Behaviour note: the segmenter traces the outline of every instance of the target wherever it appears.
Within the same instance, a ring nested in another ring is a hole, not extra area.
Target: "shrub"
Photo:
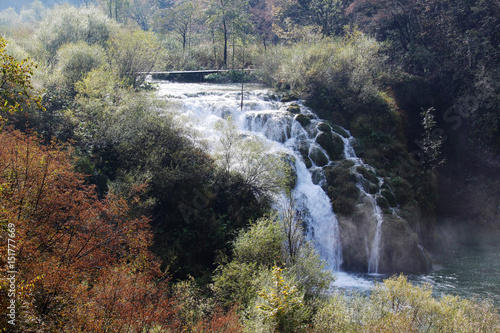
[[[115,70],[126,86],[138,87],[145,81],[145,75],[138,75],[137,72],[148,72],[152,70],[162,54],[160,45],[154,34],[148,32],[133,30],[135,31],[122,30],[114,34],[109,43],[109,54],[110,62],[114,65]]]
[[[415,286],[408,282],[406,277],[402,275],[387,279],[381,284],[377,284],[371,292],[371,296],[350,295],[346,297],[340,295],[336,295],[327,301],[325,305],[314,317],[314,332],[454,332],[497,332],[500,328],[500,321],[497,310],[491,303],[467,300],[451,296],[436,298],[432,296],[432,288],[426,285],[422,286]]]
[[[84,8],[86,7],[77,8],[67,5],[54,7],[41,22],[34,36],[37,40],[41,41],[49,56],[49,60],[55,56],[60,47],[65,44],[83,41],[90,45],[98,44],[104,47],[111,36],[113,31],[117,29],[117,24],[95,7]]]
[[[57,52],[56,60],[57,60],[56,70],[66,85],[73,87],[75,83],[81,80],[89,72],[93,69],[99,67],[105,58],[104,48],[97,45],[91,46],[81,40],[80,42],[63,45]]]

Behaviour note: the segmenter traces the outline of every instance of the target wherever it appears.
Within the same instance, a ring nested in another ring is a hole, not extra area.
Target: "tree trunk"
[[[224,17],[223,22],[224,40],[224,45],[223,64],[223,68],[227,68],[227,64],[228,38],[228,34],[226,22],[226,20]]]

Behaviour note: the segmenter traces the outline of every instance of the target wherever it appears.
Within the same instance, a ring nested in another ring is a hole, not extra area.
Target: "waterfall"
[[[316,141],[320,132],[317,127],[322,123],[309,109],[301,104],[281,103],[270,97],[270,92],[257,86],[248,85],[244,98],[244,108],[240,108],[241,90],[240,85],[190,84],[158,82],[160,88],[159,96],[177,107],[177,118],[182,120],[183,125],[193,129],[207,144],[209,152],[214,153],[214,143],[220,134],[214,128],[214,124],[229,117],[233,119],[242,135],[256,135],[264,139],[275,152],[283,152],[294,157],[297,180],[296,185],[292,192],[301,218],[306,223],[306,235],[315,245],[320,255],[332,270],[338,271],[342,262],[342,255],[338,220],[332,209],[329,198],[321,186],[324,181],[323,169],[316,164],[327,165],[333,163],[328,159],[328,154]],[[299,114],[307,118],[307,127],[296,119]],[[311,157],[312,162],[308,169],[303,156]],[[315,156],[323,157],[321,163]]]
[[[382,231],[383,217],[381,208],[377,204],[375,196],[367,192],[363,185],[367,181],[364,176],[357,171],[356,167],[361,166],[371,170],[372,167],[364,163],[361,159],[356,156],[353,146],[355,139],[348,130],[343,129],[348,135],[348,137],[342,137],[344,144],[344,154],[346,160],[351,160],[354,164],[350,171],[356,174],[358,181],[356,185],[363,194],[368,197],[373,209],[373,216],[377,222],[374,237],[371,243],[371,248],[367,243],[366,238],[365,240],[368,262],[368,274],[375,274],[379,273],[380,247],[382,236]],[[377,194],[380,194],[380,187],[382,180],[378,177],[378,185],[379,189]]]

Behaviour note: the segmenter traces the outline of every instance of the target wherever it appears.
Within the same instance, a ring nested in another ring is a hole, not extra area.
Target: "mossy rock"
[[[349,215],[353,213],[355,209],[356,201],[353,199],[340,196],[335,200],[332,203],[332,207],[335,213],[338,214]]]
[[[337,166],[348,169],[355,165],[355,163],[351,160],[342,160],[338,162],[337,161]]]
[[[379,186],[376,184],[369,182],[367,186],[367,192],[370,194],[376,194],[379,190]]]
[[[331,161],[332,160],[339,160],[343,158],[343,154],[344,148],[343,142],[338,135],[332,135],[331,133],[321,132],[316,138],[316,142],[326,151]]]
[[[300,106],[298,104],[294,103],[292,103],[287,109],[287,111],[291,112],[293,114],[299,114],[301,111]]]
[[[330,133],[332,130],[332,128],[328,123],[324,122],[320,122],[317,126],[318,130],[323,131],[321,132]]]
[[[313,165],[311,159],[307,156],[302,156],[302,159],[305,164],[306,168],[310,169]]]
[[[319,148],[315,146],[311,147],[311,148],[309,152],[309,156],[311,160],[316,166],[320,166],[321,167],[327,165],[329,162],[329,160],[325,153]]]
[[[383,184],[381,185],[381,189],[391,190],[391,187],[387,181],[388,180],[384,180]]]
[[[385,198],[381,196],[377,196],[376,198],[376,202],[379,207],[381,208],[383,213],[386,214],[391,214],[389,202]]]
[[[349,183],[344,183],[342,187],[340,188],[340,192],[343,197],[351,198],[352,199],[356,199],[359,197],[360,191],[358,187],[353,183],[347,182]]]
[[[298,100],[298,95],[295,93],[288,93],[283,95],[280,101],[284,103],[293,101]]]
[[[339,187],[343,184],[349,182],[356,183],[356,176],[350,172],[349,168],[345,168],[341,166],[327,166],[324,171],[326,179],[329,185]]]
[[[377,177],[373,171],[369,170],[362,166],[358,166],[357,168],[356,166],[356,171],[360,174],[366,179],[375,184],[378,184],[379,182],[378,178]]]
[[[430,267],[426,251],[418,245],[418,238],[414,231],[411,230],[406,220],[400,218],[394,215],[385,215],[382,227],[382,241],[380,247],[380,252],[379,273],[398,273],[402,272],[406,274],[420,274],[428,271]]]
[[[395,189],[394,192],[397,202],[402,205],[406,203],[413,198],[413,193],[411,185],[404,179],[400,177],[395,177],[391,179],[391,183],[392,183]]]
[[[298,121],[302,126],[303,127],[304,127],[310,124],[311,122],[310,118],[307,116],[303,114],[297,114],[294,118],[294,120]]]
[[[333,131],[338,134],[344,137],[344,138],[348,138],[350,137],[348,133],[341,127],[337,125],[333,125],[332,128]]]
[[[390,190],[384,189],[381,192],[381,194],[388,202],[390,206],[391,207],[395,207],[397,206],[397,202],[396,197]]]

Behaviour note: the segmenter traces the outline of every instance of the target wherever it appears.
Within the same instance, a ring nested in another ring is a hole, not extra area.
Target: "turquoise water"
[[[468,226],[449,219],[446,224],[438,230],[435,248],[432,253],[433,261],[433,271],[427,274],[409,277],[417,283],[427,283],[432,286],[436,294],[452,294],[467,298],[490,299],[500,308],[500,231],[482,227],[477,227]]]

